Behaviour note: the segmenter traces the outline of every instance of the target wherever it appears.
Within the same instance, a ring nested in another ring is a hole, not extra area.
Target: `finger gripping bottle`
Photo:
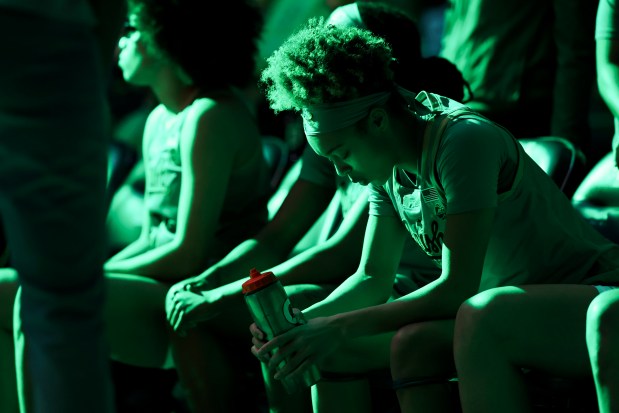
[[[258,328],[264,332],[268,340],[289,330],[294,327],[305,323],[302,313],[293,314],[293,308],[282,284],[272,272],[261,273],[254,268],[250,272],[250,278],[242,284],[242,291],[250,313]],[[301,380],[292,380],[287,377],[282,379],[282,383],[288,393],[292,394],[302,387],[314,385],[320,378],[319,370],[315,365],[305,371]]]

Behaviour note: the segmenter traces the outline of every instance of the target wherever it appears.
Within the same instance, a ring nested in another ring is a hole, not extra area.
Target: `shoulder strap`
[[[498,126],[504,129],[503,127],[475,112],[466,106],[461,106],[450,110],[441,112],[430,120],[424,132],[424,138],[422,155],[419,168],[421,180],[429,183],[432,187],[436,189],[440,197],[445,201],[446,197],[442,186],[437,176],[436,163],[436,158],[440,144],[442,140],[444,132],[448,124],[458,118],[469,116],[489,122]],[[509,196],[520,182],[523,172],[523,164],[521,161],[524,151],[522,147],[514,137],[513,139],[514,144],[518,152],[518,164],[515,177],[509,190],[499,194],[499,200]],[[426,96],[430,99],[435,98],[431,93]]]
[[[419,171],[422,180],[427,181],[432,187],[436,189],[442,199],[446,200],[444,190],[436,174],[435,162],[438,149],[442,140],[443,134],[448,124],[452,121],[462,116],[471,114],[471,110],[466,107],[459,107],[438,114],[431,119],[424,132],[423,143],[423,147]]]

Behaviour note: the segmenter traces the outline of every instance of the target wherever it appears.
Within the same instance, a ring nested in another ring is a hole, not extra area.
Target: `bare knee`
[[[392,375],[396,379],[400,378],[433,376],[439,374],[450,373],[453,369],[452,341],[453,335],[453,323],[448,321],[446,326],[444,322],[423,322],[408,325],[398,330],[391,342],[390,362]]]
[[[504,287],[485,291],[474,296],[465,301],[460,307],[457,313],[456,318],[454,341],[457,343],[465,343],[481,335],[487,336],[501,336],[509,334],[509,327],[507,322],[518,305],[516,301],[519,298],[509,290],[511,289]]]
[[[477,306],[469,300],[466,300],[460,307],[457,313],[454,331],[454,343],[456,346],[470,342],[478,331],[483,330],[482,325],[488,321],[485,320],[487,311]]]
[[[456,317],[454,332],[454,356],[459,369],[469,360],[478,360],[488,352],[502,351],[503,345],[510,341],[510,314],[516,310],[516,296],[509,288],[504,287],[482,292],[463,302],[458,311]]]
[[[593,362],[597,365],[604,365],[608,366],[616,363],[615,349],[619,340],[619,334],[618,330],[619,322],[619,291],[616,290],[598,295],[590,304],[587,311],[586,336],[588,350]],[[602,380],[611,370],[607,367],[603,369],[597,369],[597,373]]]
[[[605,293],[597,296],[591,303],[587,312],[587,325],[598,331],[611,333],[616,331],[619,326],[619,291],[614,291],[610,294]]]

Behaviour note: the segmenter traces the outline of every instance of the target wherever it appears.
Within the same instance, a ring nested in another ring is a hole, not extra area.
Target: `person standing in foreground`
[[[11,254],[11,265],[18,271],[20,286],[15,308],[16,357],[21,412],[108,413],[113,411],[113,400],[102,314],[104,305],[103,263],[105,258],[105,191],[107,168],[107,143],[109,123],[105,93],[105,71],[112,61],[114,41],[121,27],[124,5],[121,1],[15,0],[0,0],[0,32],[5,40],[0,46],[3,61],[0,70],[0,210]]]
[[[308,142],[315,152],[330,159],[340,175],[370,187],[370,212],[359,269],[324,300],[303,310],[308,322],[264,343],[262,333],[251,323],[253,353],[268,365],[278,378],[300,375],[314,362],[324,371],[342,373],[359,372],[390,367],[402,412],[452,412],[447,382],[457,373],[453,353],[455,316],[464,300],[497,287],[517,290],[539,306],[535,319],[527,320],[527,330],[519,336],[524,365],[545,367],[538,357],[551,357],[561,363],[549,365],[550,370],[570,369],[587,375],[584,341],[584,315],[588,304],[598,292],[594,285],[619,285],[619,247],[602,237],[578,214],[561,191],[506,129],[451,99],[423,91],[415,95],[393,83],[393,59],[389,45],[366,30],[325,24],[321,19],[314,19],[287,40],[270,58],[261,78],[274,111],[294,109],[302,114]],[[387,303],[405,239],[409,234],[441,269],[440,277],[417,290]],[[487,389],[485,385],[463,389],[465,412],[478,411],[475,389]],[[527,401],[516,399],[490,411],[505,411],[504,405],[522,407]],[[471,371],[458,365],[457,377],[470,379]],[[484,371],[491,368],[477,358],[473,368]],[[546,332],[546,314],[556,315]],[[513,322],[513,335],[523,331]],[[526,284],[547,284],[516,288]],[[278,367],[285,357],[286,366]]]

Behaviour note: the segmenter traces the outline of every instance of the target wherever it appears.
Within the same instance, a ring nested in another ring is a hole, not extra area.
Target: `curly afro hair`
[[[170,59],[180,66],[196,85],[205,90],[219,89],[226,86],[244,87],[256,79],[256,66],[257,44],[263,25],[263,16],[252,0],[227,0],[219,1],[197,0],[128,0],[128,12],[136,16],[147,47]]]
[[[267,66],[261,73],[260,84],[272,109],[276,112],[288,110],[300,111],[304,107],[317,104],[337,102],[387,90],[393,87],[393,61],[391,48],[385,40],[374,35],[368,30],[351,27],[338,27],[326,23],[324,17],[313,17],[301,29],[289,37],[267,60]]]

